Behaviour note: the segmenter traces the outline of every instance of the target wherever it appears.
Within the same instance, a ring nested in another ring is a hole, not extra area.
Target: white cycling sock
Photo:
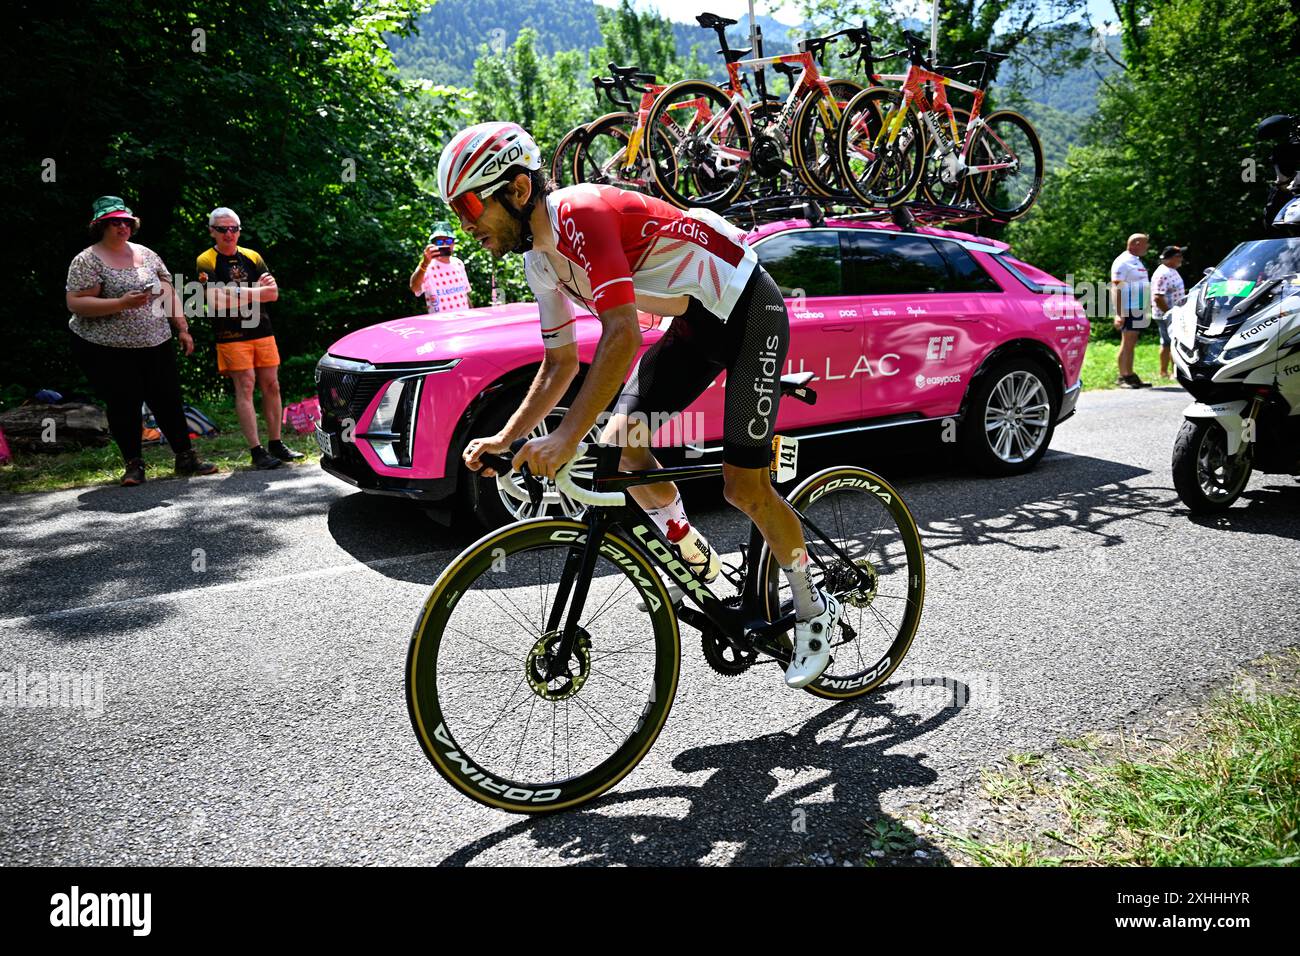
[[[661,508],[646,509],[646,513],[653,519],[659,528],[666,536],[668,532],[668,521],[674,521],[684,525],[687,521],[680,494],[679,493],[671,503]]]
[[[812,585],[809,575],[810,559],[805,551],[793,566],[782,568],[791,587],[797,620],[809,620],[825,611],[825,604],[820,594]]]

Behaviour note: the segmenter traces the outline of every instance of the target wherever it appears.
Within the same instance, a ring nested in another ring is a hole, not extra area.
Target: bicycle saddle
[[[739,21],[733,19],[729,19],[705,12],[698,15],[696,20],[702,28],[714,29],[734,25]]]
[[[982,50],[977,50],[976,54],[990,63],[1000,62],[1009,58],[1009,54]]]

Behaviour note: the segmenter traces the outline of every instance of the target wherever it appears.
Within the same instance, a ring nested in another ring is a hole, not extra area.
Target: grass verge
[[[116,444],[112,443],[102,448],[89,448],[52,455],[15,452],[13,462],[0,466],[0,493],[40,492],[116,483],[120,480],[124,465]],[[246,443],[241,435],[232,399],[218,405],[209,404],[202,407],[218,427],[220,434],[215,437],[195,440],[195,448],[204,459],[217,463],[223,472],[252,467]],[[147,465],[146,477],[149,481],[172,478],[174,455],[169,446],[152,445],[144,448],[143,457]],[[298,435],[286,426],[283,439],[288,446],[308,456],[300,464],[319,461],[319,452],[312,434]],[[268,439],[265,422],[259,414],[259,427],[264,445]]]
[[[1293,648],[1258,660],[1201,706],[1172,721],[1171,726],[1111,739],[1099,734],[1059,742],[1063,753],[1050,762],[1039,755],[1012,755],[1002,769],[984,774],[979,814],[998,817],[979,837],[925,821],[937,840],[957,857],[978,865],[1300,866],[1300,697],[1295,679],[1300,675],[1300,652]]]

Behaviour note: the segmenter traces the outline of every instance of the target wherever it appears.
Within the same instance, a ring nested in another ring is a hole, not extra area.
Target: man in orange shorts
[[[249,445],[253,465],[260,469],[271,469],[304,456],[287,447],[281,440],[282,406],[277,373],[280,360],[266,304],[278,300],[278,286],[259,253],[238,245],[242,225],[235,211],[220,206],[209,215],[209,231],[215,244],[196,259],[199,281],[207,284],[207,300],[216,335],[219,373],[229,376],[234,384],[236,409],[242,432]],[[268,448],[261,446],[253,400],[254,385],[262,391],[262,408],[268,428]]]

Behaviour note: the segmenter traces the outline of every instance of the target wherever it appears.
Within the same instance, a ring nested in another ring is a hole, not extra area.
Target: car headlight
[[[358,437],[369,441],[376,454],[387,465],[394,467],[411,467],[416,416],[424,379],[423,375],[393,380],[386,387],[366,432]]]

